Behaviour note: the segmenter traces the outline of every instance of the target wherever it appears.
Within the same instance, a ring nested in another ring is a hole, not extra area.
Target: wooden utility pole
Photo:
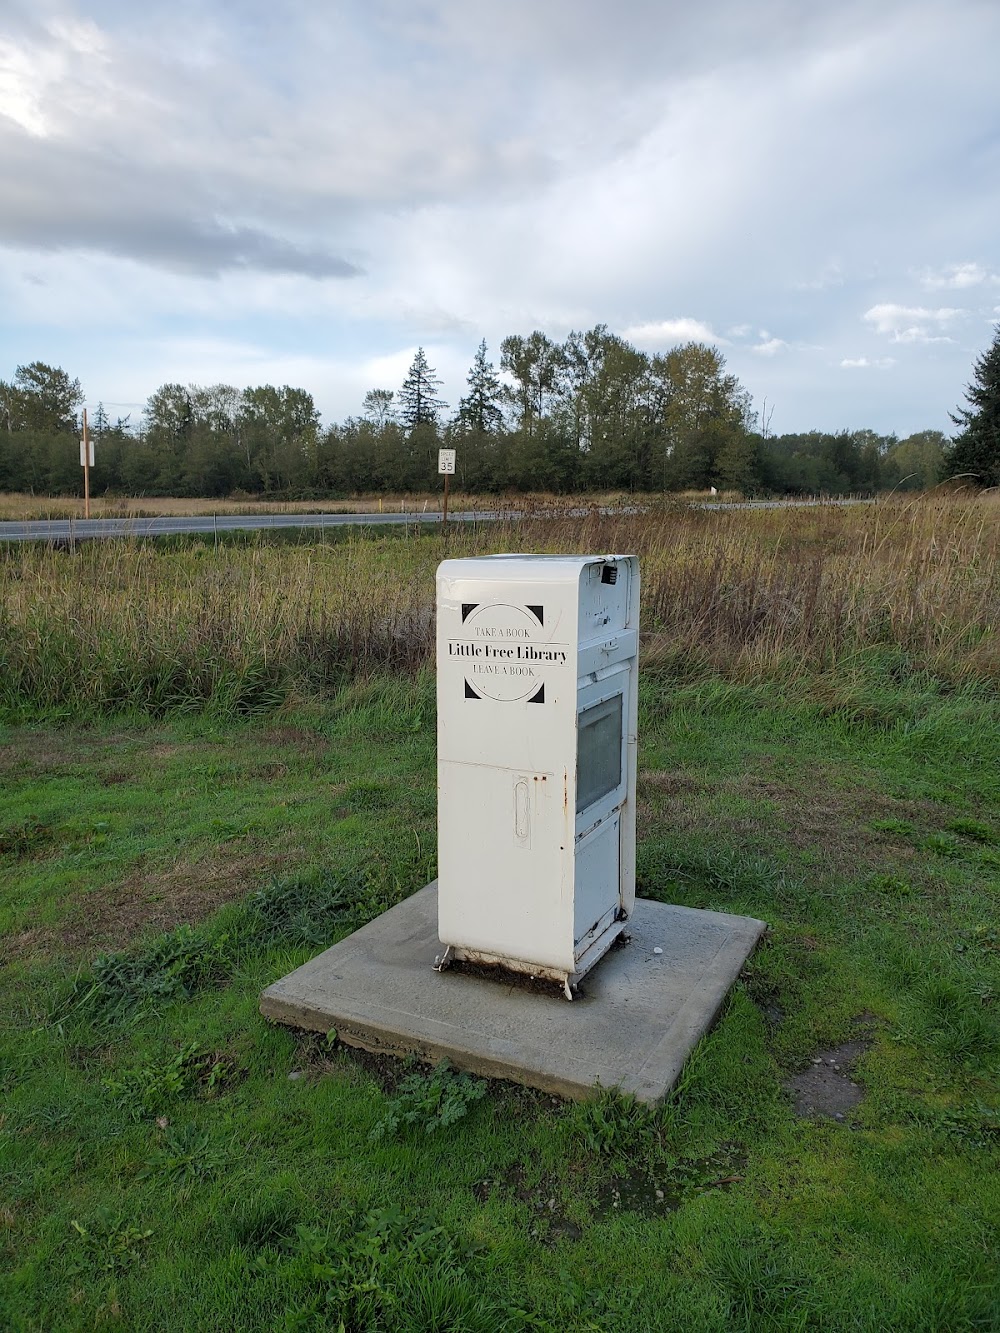
[[[89,478],[90,462],[90,450],[88,430],[87,408],[83,407],[83,441],[82,446],[84,477],[85,520],[90,518],[90,482]]]

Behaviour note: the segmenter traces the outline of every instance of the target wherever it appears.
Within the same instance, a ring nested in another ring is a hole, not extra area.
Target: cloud
[[[978,262],[967,262],[955,264],[950,264],[939,270],[926,269],[918,277],[924,289],[933,290],[943,289],[962,290],[988,285],[1000,285],[1000,274],[994,273]]]
[[[230,269],[299,274],[318,279],[357,276],[361,266],[299,228],[285,226],[272,208],[266,222],[252,215],[260,210],[260,194],[235,181],[255,154],[233,144],[227,155],[212,150],[212,118],[201,97],[184,106],[184,79],[168,90],[165,70],[127,68],[125,51],[91,23],[53,21],[22,36],[20,43],[0,41],[0,175],[5,183],[0,222],[0,245],[49,252],[105,253],[173,271],[213,276]]]
[[[885,369],[895,365],[895,359],[890,357],[871,359],[864,356],[854,358],[846,358],[841,360],[839,364],[842,369]]]
[[[762,341],[749,349],[753,352],[764,357],[772,357],[782,350],[787,349],[789,345],[785,340],[770,336],[763,329],[760,334]]]
[[[206,384],[232,384],[238,388],[265,383],[301,386],[313,393],[321,412],[327,404],[336,404],[336,417],[358,414],[364,394],[372,388],[399,389],[412,362],[417,346],[394,348],[392,352],[355,358],[348,355],[323,355],[316,351],[287,353],[276,352],[269,344],[218,337],[180,337],[160,339],[155,349],[162,372],[158,381]],[[429,343],[423,348],[428,360],[448,386],[463,384],[470,358],[455,356],[449,349]],[[135,397],[152,391],[153,385],[139,387]],[[459,397],[457,387],[453,398],[448,391],[444,397],[456,404]]]
[[[995,112],[1000,6],[977,0],[919,0],[920,23],[909,0],[804,6],[792,0],[713,0],[691,7],[648,0],[510,0],[497,7],[442,0],[347,0],[337,5],[196,0],[140,5],[114,0],[8,0],[0,5],[0,378],[33,357],[64,365],[104,398],[139,398],[176,370],[201,381],[200,356],[223,376],[230,361],[210,340],[260,348],[260,362],[234,351],[230,363],[249,378],[302,375],[331,415],[355,412],[374,372],[366,363],[420,345],[435,347],[448,398],[457,402],[476,343],[485,336],[495,360],[502,336],[538,328],[557,338],[602,322],[655,351],[693,339],[726,349],[751,394],[779,404],[780,429],[836,426],[846,413],[883,430],[943,425],[969,371],[969,348],[932,342],[965,329],[935,309],[962,298],[971,328],[991,311],[998,290],[971,279],[999,272],[1000,178],[980,129]],[[866,349],[874,365],[891,340],[911,345],[896,374],[855,374],[848,403],[838,359]],[[192,340],[190,355],[163,343],[180,333]],[[871,339],[853,343],[861,311],[879,312],[861,325]],[[888,291],[900,305],[876,307]]]
[[[877,333],[889,336],[891,341],[897,343],[921,343],[950,342],[955,340],[941,331],[968,313],[965,309],[944,307],[936,309],[907,306],[891,303],[882,303],[871,307],[863,316],[863,320],[872,325]]]
[[[191,0],[170,24],[154,8],[141,23],[107,26],[43,17],[53,0],[40,0],[41,19],[24,18],[13,38],[0,33],[0,178],[5,182],[0,221],[0,245],[115,255],[165,269],[211,276],[232,268],[330,278],[354,276],[361,272],[371,216],[464,192],[489,189],[496,198],[512,185],[543,178],[548,164],[524,129],[486,134],[482,120],[493,107],[458,75],[433,79],[419,93],[404,60],[391,61],[389,48],[376,51],[362,21],[332,15],[318,25],[303,6],[287,23],[267,18],[262,7],[248,5],[242,22]],[[269,56],[265,63],[251,38],[259,37]],[[458,84],[461,110],[449,104]]]
[[[47,207],[44,196],[32,196],[25,190],[14,190],[0,218],[0,244],[43,252],[104,252],[176,272],[212,277],[228,270],[255,270],[262,273],[297,274],[316,279],[354,277],[363,272],[360,265],[322,247],[293,241],[265,228],[185,213],[183,209],[147,205],[136,193],[119,199],[116,216],[105,216],[84,193],[77,204],[58,212]]]
[[[633,325],[625,329],[622,334],[624,338],[640,347],[655,349],[669,348],[692,341],[719,345],[728,345],[728,340],[717,335],[705,322],[689,317],[679,317],[671,319]]]

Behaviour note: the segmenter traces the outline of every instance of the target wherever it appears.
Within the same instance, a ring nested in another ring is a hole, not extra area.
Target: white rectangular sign
[[[455,472],[456,450],[452,449],[439,449],[438,458],[438,470],[439,474],[446,474],[453,475]]]
[[[85,444],[82,438],[80,441],[80,464],[82,468],[84,466],[95,467],[95,449],[93,440],[88,440],[89,448],[89,460],[85,460]]]

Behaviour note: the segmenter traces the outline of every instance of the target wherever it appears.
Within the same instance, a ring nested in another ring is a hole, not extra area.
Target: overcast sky
[[[0,379],[32,359],[61,365],[113,414],[134,412],[163,381],[291,384],[310,389],[327,422],[358,412],[368,387],[398,388],[416,347],[423,344],[454,405],[480,337],[498,362],[501,337],[540,328],[555,338],[602,322],[649,351],[694,338],[716,344],[776,431],[870,426],[884,432],[950,427],[949,418],[1000,315],[1000,0],[337,0],[0,0]]]

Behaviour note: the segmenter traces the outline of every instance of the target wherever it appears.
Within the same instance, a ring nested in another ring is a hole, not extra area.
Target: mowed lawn
[[[790,685],[642,678],[638,885],[647,897],[765,918],[772,927],[667,1107],[653,1113],[610,1095],[576,1106],[524,1089],[414,1070],[267,1024],[256,1011],[261,988],[433,878],[435,866],[435,717],[431,677],[370,681],[242,723],[198,714],[129,721],[28,723],[0,729],[0,1324],[11,1329],[731,1330],[736,1329],[952,1330],[1000,1328],[1000,706],[994,689],[899,672],[888,657],[850,689],[822,675]]]

